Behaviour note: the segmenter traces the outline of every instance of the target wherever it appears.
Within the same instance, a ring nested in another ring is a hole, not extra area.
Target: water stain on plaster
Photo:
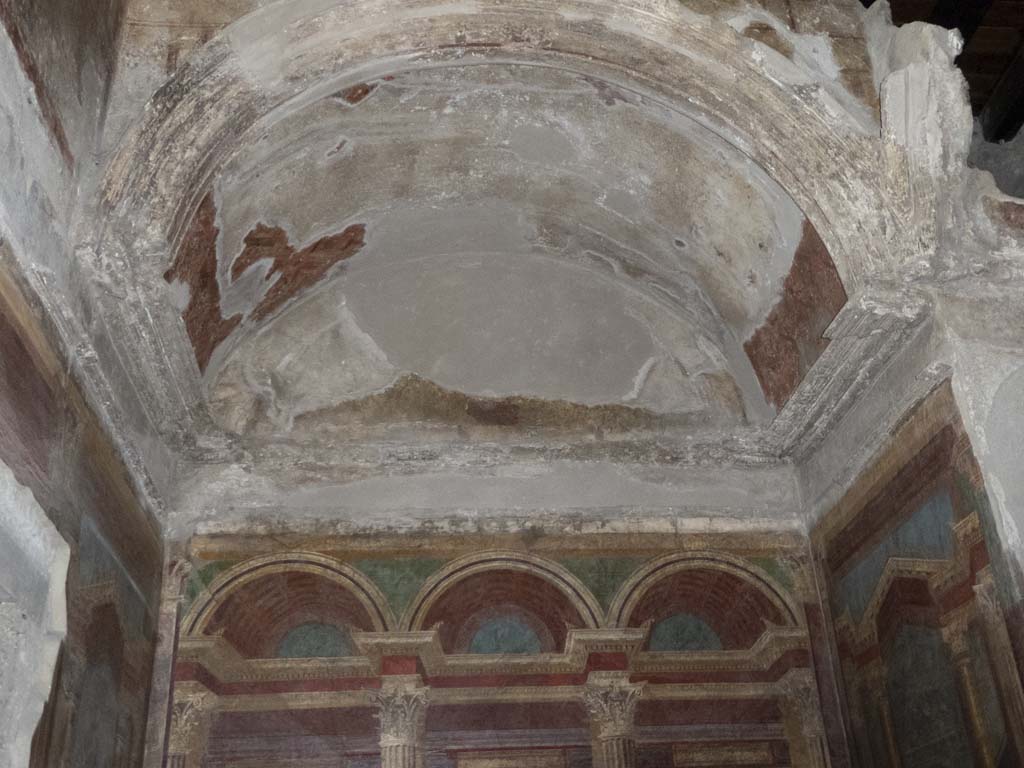
[[[264,280],[273,283],[251,312],[251,316],[259,321],[278,309],[291,298],[323,279],[331,268],[359,252],[365,244],[365,224],[353,224],[338,233],[321,238],[299,251],[289,243],[287,233],[279,227],[270,227],[260,223],[246,235],[242,252],[233,263],[231,271],[232,280],[236,280],[251,266],[262,260],[270,260],[272,264]]]
[[[382,392],[297,416],[294,425],[296,429],[315,429],[319,426],[339,427],[352,423],[369,424],[392,422],[429,422],[468,427],[476,426],[522,429],[549,429],[619,433],[633,430],[692,425],[707,417],[684,414],[660,414],[648,409],[618,404],[589,405],[527,396],[480,397],[448,389],[414,374],[406,374]]]
[[[768,46],[787,58],[791,58],[794,51],[793,45],[782,36],[772,25],[765,22],[752,22],[746,26],[742,33],[744,36]]]
[[[189,301],[182,315],[200,370],[205,371],[213,352],[241,322],[242,316],[237,314],[225,319],[221,314],[220,293],[217,277],[217,239],[219,231],[216,225],[216,208],[211,193],[203,199],[178,250],[173,266],[165,272],[164,277],[169,284],[179,280],[189,287]]]
[[[838,273],[825,245],[812,225],[805,219],[802,238],[794,256],[793,263],[785,279],[781,297],[764,322],[743,345],[768,401],[780,409],[787,402],[810,368],[829,345],[823,333],[845,304],[847,297]]]

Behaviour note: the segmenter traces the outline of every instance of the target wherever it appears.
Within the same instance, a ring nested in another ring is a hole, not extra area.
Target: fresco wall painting
[[[183,582],[165,764],[177,768],[205,766],[428,766],[439,768],[565,768],[645,766],[825,766],[827,750],[804,607],[813,593],[805,540],[794,537],[780,550],[776,536],[756,550],[742,541],[758,537],[746,533],[728,546],[670,549],[637,543],[636,537],[608,536],[601,547],[583,551],[569,537],[534,548],[487,549],[488,540],[438,543],[435,551],[403,550],[367,557],[365,542],[321,540],[318,552],[290,550],[252,556],[214,539],[195,540],[186,558],[192,570]]]
[[[1019,664],[1014,657],[1003,606],[1011,590],[997,584],[1004,574],[991,556],[985,533],[990,523],[980,473],[946,387],[940,389],[915,412],[878,461],[857,483],[812,535],[828,585],[855,761],[859,766],[975,766],[989,768],[1024,764]]]
[[[10,257],[0,241],[0,440],[0,460],[9,466],[18,482],[28,487],[71,550],[66,588],[67,630],[54,678],[51,695],[33,738],[31,767],[118,768],[139,763],[144,748],[147,706],[163,554],[155,521],[141,508],[120,457],[69,370],[51,328],[28,298],[31,294],[9,276],[2,264]]]

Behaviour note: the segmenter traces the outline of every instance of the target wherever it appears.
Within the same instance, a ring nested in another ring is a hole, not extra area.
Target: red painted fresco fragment
[[[189,302],[183,313],[183,318],[200,370],[205,370],[215,349],[226,339],[242,320],[241,314],[224,319],[221,310],[219,285],[217,279],[217,238],[219,233],[216,223],[216,210],[212,195],[208,193],[201,203],[179,248],[173,265],[163,276],[168,283],[179,281],[185,283],[190,289]]]
[[[261,321],[307,288],[319,282],[337,264],[358,252],[365,243],[365,224],[354,224],[335,234],[323,237],[301,250],[296,250],[289,242],[285,230],[260,223],[245,237],[243,251],[232,264],[231,277],[235,281],[250,267],[263,260],[270,261],[265,280],[272,284],[248,316]],[[212,195],[207,193],[196,212],[171,267],[164,276],[168,282],[181,281],[189,287],[189,302],[182,315],[200,370],[205,371],[215,350],[243,321],[241,313],[223,318],[218,278],[216,207]]]
[[[264,260],[272,262],[265,279],[273,283],[253,310],[251,316],[258,320],[263,319],[278,309],[290,299],[319,282],[334,266],[358,253],[365,246],[365,224],[353,224],[338,233],[321,238],[301,250],[296,250],[288,241],[287,233],[281,228],[258,224],[245,238],[243,250],[232,265],[231,278],[236,281],[250,266]]]
[[[1002,223],[1013,229],[1024,230],[1024,204],[1009,200],[998,200],[991,197],[984,197],[983,202],[984,209],[990,218]]]
[[[32,485],[46,478],[49,470],[49,455],[56,432],[60,407],[57,397],[37,364],[14,323],[0,306],[0,384],[0,388],[6,395],[0,399],[0,454],[22,484]]]
[[[781,297],[764,322],[745,343],[744,347],[768,401],[779,408],[785,405],[812,365],[826,349],[828,342],[822,335],[846,302],[847,296],[838,273],[825,245],[810,222],[805,221],[802,238],[794,256],[793,263],[785,280]]]
[[[359,83],[343,90],[338,93],[338,96],[348,103],[354,105],[359,103],[372,93],[377,88],[377,84]]]
[[[36,60],[18,22],[12,5],[6,2],[0,2],[0,23],[5,29],[14,49],[24,73],[32,84],[37,104],[44,122],[56,145],[66,166],[70,169],[74,169],[75,161],[66,132],[54,99],[44,80],[41,69]]]

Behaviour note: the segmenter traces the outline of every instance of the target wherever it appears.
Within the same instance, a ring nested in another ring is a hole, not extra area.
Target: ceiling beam
[[[937,1],[927,22],[951,29],[956,28],[961,32],[965,45],[979,27],[992,4],[993,0],[937,0]]]
[[[1012,61],[1003,73],[979,116],[984,138],[988,141],[1003,141],[1013,137],[1024,123],[1024,44],[1018,46]]]

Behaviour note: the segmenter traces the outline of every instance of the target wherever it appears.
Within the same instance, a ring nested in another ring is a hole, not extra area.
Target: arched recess
[[[672,0],[625,4],[610,0],[576,0],[570,13],[556,0],[540,0],[524,6],[491,0],[465,5],[429,0],[360,0],[334,4],[316,0],[278,0],[230,25],[200,50],[156,93],[144,118],[125,139],[106,173],[99,210],[83,219],[82,250],[113,295],[139,294],[141,285],[159,285],[186,228],[219,168],[247,141],[284,117],[328,93],[345,93],[397,71],[413,68],[464,67],[495,61],[571,72],[663,105],[703,125],[761,166],[798,205],[828,248],[848,294],[853,294],[872,265],[882,263],[902,229],[893,224],[900,217],[876,182],[876,133],[819,87],[807,87],[817,76],[788,61],[794,80],[791,87],[765,69],[764,56],[726,22],[696,15]],[[196,366],[183,336],[174,349],[145,350],[145,335],[122,340],[167,370],[167,400],[191,407],[202,397],[197,383],[182,378]],[[98,314],[108,322],[133,327],[132,302],[117,302]],[[150,260],[140,268],[131,261],[140,253]]]
[[[303,627],[310,627],[320,632],[330,627],[336,628],[339,639],[337,645],[345,647],[348,634],[355,631],[383,632],[394,628],[395,623],[385,597],[371,581],[354,568],[327,557],[303,552],[254,558],[243,562],[219,576],[197,599],[182,623],[185,636],[221,635],[245,657],[275,657],[285,641],[292,647],[304,645],[293,632]]]
[[[752,647],[770,625],[795,627],[804,625],[801,614],[791,596],[766,573],[741,559],[717,553],[689,553],[662,557],[647,563],[623,584],[612,603],[608,616],[609,626],[621,627],[652,626],[652,639],[679,629],[689,633],[694,643],[673,647],[668,643],[653,650],[740,650]]]
[[[556,563],[525,553],[496,551],[467,556],[451,562],[424,584],[402,620],[402,628],[413,631],[438,627],[442,648],[448,653],[471,652],[553,652],[562,650],[569,627],[596,628],[601,624],[601,609],[595,598],[577,578]],[[501,632],[503,625],[512,636],[513,647],[494,646],[485,635],[489,632]]]

